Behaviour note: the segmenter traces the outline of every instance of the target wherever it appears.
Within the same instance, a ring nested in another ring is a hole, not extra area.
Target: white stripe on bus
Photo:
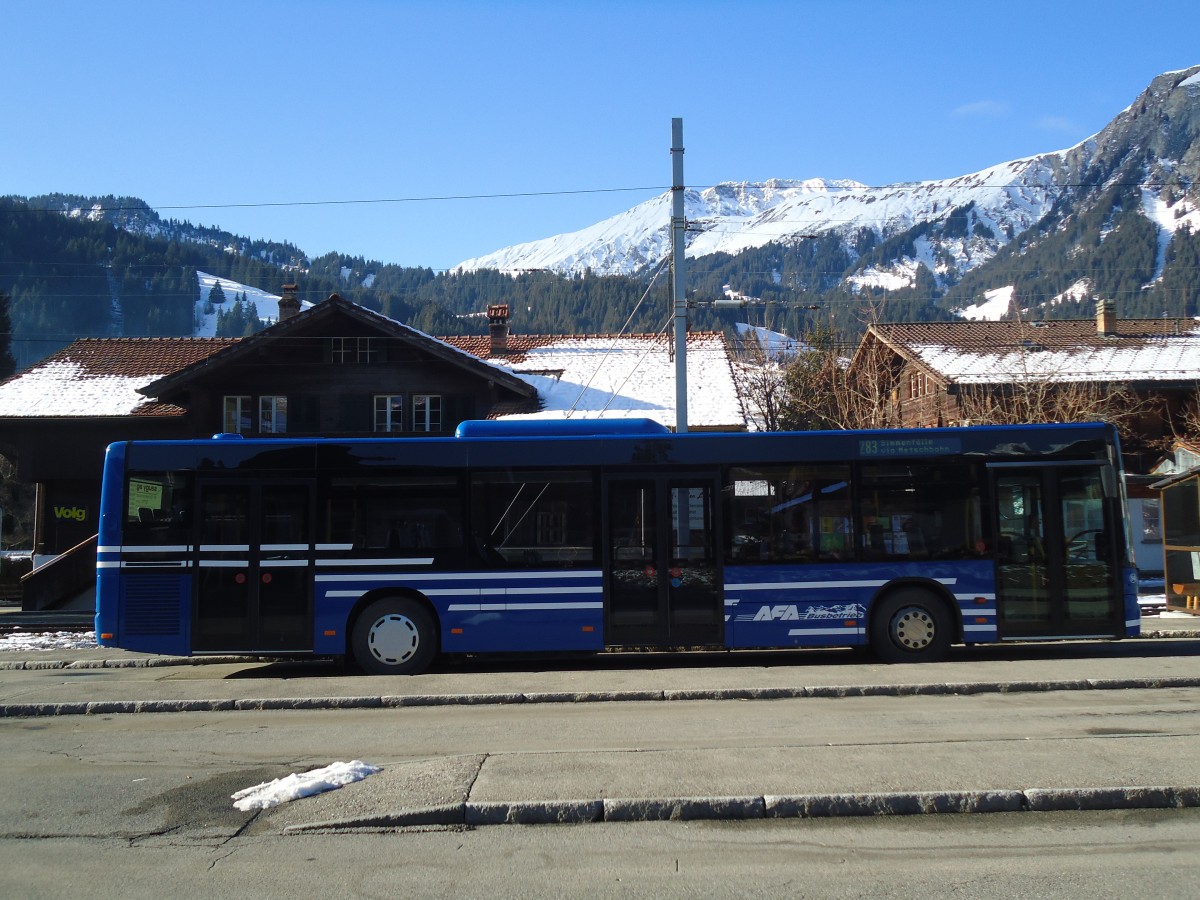
[[[833,581],[811,582],[781,582],[726,584],[724,588],[728,591],[786,590],[801,589],[859,588],[866,587],[879,587],[889,583],[892,579],[876,580]],[[935,582],[945,585],[952,585],[957,582],[958,578],[935,578]]]
[[[97,548],[98,552],[104,553],[191,553],[193,549],[192,545],[104,545]]]
[[[801,636],[842,636],[859,635],[863,632],[863,628],[853,627],[845,627],[843,628],[817,629],[790,629],[787,634],[792,637]]]
[[[599,602],[577,602],[575,603],[507,603],[451,604],[447,607],[447,612],[504,611],[535,611],[580,610],[603,609],[603,604]]]
[[[361,559],[319,559],[315,561],[318,566],[344,566],[351,567],[374,566],[408,566],[429,565],[433,563],[433,557],[425,557],[423,558],[383,558]]]
[[[402,573],[344,574],[316,574],[316,581],[392,581],[403,580],[407,582],[417,581],[486,580],[540,580],[588,578],[600,579],[602,572],[598,571],[558,571],[508,572],[504,571],[441,573],[422,573],[416,574]],[[348,561],[335,561],[325,561],[334,564],[341,564]],[[370,564],[377,561],[366,561],[362,564]]]

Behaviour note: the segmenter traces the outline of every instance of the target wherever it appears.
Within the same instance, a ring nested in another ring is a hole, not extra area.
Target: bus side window
[[[759,562],[766,563],[805,562],[846,558],[849,551],[850,467],[840,464],[801,466],[770,466],[735,468],[730,471],[725,505],[729,511],[727,558],[732,562]]]
[[[334,544],[347,544],[363,555],[381,555],[432,557],[444,564],[463,555],[464,534],[460,483],[457,476],[429,475],[386,478],[338,479],[331,484],[324,528],[326,540]]]
[[[862,547],[865,559],[961,559],[977,555],[979,543],[982,538],[978,470],[970,464],[887,463],[863,465],[861,476]]]
[[[592,563],[596,561],[595,478],[588,471],[500,469],[475,471],[469,487],[474,556],[482,566],[537,567],[568,567]]]

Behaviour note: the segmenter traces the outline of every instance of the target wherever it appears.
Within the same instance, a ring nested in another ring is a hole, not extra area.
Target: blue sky
[[[440,269],[511,244],[582,228],[649,198],[670,183],[670,119],[684,118],[685,178],[689,186],[779,178],[849,178],[872,184],[959,176],[1003,161],[1070,146],[1101,129],[1160,73],[1200,64],[1200,7],[1192,0],[1137,5],[1111,0],[1006,0],[1002,3],[841,0],[693,2],[386,2],[382,0],[289,0],[285,2],[55,2],[6,4],[3,12],[5,88],[0,94],[0,194],[81,193],[137,196],[168,216],[260,238],[291,241],[313,256],[333,250],[396,263]],[[476,199],[416,199],[517,194]]]

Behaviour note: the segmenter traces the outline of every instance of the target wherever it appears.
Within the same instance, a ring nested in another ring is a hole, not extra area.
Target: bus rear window
[[[126,509],[124,535],[124,543],[134,545],[178,545],[188,543],[191,491],[191,478],[179,473],[131,473],[127,481]]]

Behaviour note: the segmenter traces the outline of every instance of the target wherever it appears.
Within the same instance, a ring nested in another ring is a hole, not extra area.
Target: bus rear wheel
[[[355,662],[369,674],[419,674],[429,667],[437,652],[437,633],[434,618],[423,605],[413,599],[385,598],[373,602],[359,615],[352,630],[351,649]]]
[[[951,617],[942,601],[929,592],[918,588],[906,588],[887,595],[880,600],[871,617],[869,635],[871,649],[877,657],[886,662],[921,662],[936,661],[945,657],[953,640]]]

